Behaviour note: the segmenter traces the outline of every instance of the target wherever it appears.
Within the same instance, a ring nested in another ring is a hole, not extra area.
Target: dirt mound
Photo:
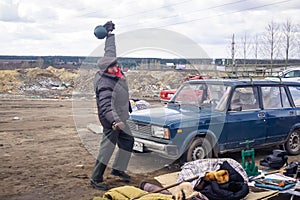
[[[0,85],[0,93],[4,93],[19,94],[27,96],[32,96],[32,95],[51,98],[56,97],[71,97],[73,90],[86,93],[93,94],[93,82],[94,76],[97,70],[91,69],[79,69],[69,70],[63,68],[59,69],[50,66],[45,69],[37,68],[33,68],[13,70],[4,70],[0,71],[0,77],[2,81]],[[157,71],[135,70],[131,70],[125,73],[128,82],[131,98],[144,99],[159,99],[159,92],[163,89],[176,89],[187,76],[196,74],[196,71],[178,71],[174,70],[170,71]]]
[[[126,73],[126,75],[130,91],[130,94],[132,98],[144,98],[159,99],[159,94],[160,90],[165,89],[174,89],[178,88],[183,81],[185,77],[186,77],[191,74],[191,72],[175,71],[130,71]]]
[[[3,93],[10,93],[19,94],[19,90],[18,89],[20,86],[21,85],[18,77],[19,76],[18,72],[13,70],[2,70],[0,73],[0,80],[1,78],[0,87],[0,92]]]
[[[58,69],[51,66],[49,66],[46,70],[54,74],[62,81],[69,82],[74,82],[74,78],[75,80],[78,76],[77,70],[68,70],[64,68]]]
[[[74,80],[77,76],[77,72],[71,70],[57,69],[51,66],[45,69],[37,68],[32,68],[12,70],[1,70],[0,73],[1,82],[0,87],[0,93],[21,94],[26,96],[31,95],[46,97],[51,97],[68,95],[73,91],[67,86],[72,86]]]

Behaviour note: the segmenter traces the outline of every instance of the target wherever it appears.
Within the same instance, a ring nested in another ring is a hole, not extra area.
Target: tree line
[[[249,37],[246,32],[240,38],[240,40],[235,41],[235,34],[233,34],[231,42],[231,52],[232,64],[234,68],[235,63],[235,59],[238,57],[244,59],[244,68],[246,65],[246,59],[253,59],[258,60],[262,58],[268,58],[270,61],[269,65],[272,74],[272,69],[274,64],[274,60],[285,60],[285,68],[289,67],[289,62],[290,58],[300,58],[300,36],[299,32],[300,28],[300,25],[293,23],[289,18],[283,23],[277,23],[273,20],[267,24],[263,33],[259,34]]]

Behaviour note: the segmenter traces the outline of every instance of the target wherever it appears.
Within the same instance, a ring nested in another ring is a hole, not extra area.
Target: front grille
[[[128,124],[132,132],[141,134],[150,135],[151,135],[151,125],[149,124],[142,123],[129,120],[128,119]]]

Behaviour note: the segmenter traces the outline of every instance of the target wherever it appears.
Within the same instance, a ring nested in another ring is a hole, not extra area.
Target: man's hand
[[[107,23],[103,25],[106,29],[108,33],[109,32],[111,32],[115,29],[115,25],[116,24],[112,23],[112,21],[108,21]]]
[[[114,124],[113,122],[112,129],[115,130],[119,130],[117,131],[124,130],[125,126],[126,125],[122,122],[115,122]]]

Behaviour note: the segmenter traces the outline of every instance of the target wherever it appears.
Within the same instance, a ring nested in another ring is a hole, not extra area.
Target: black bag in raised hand
[[[273,150],[273,154],[271,155],[266,156],[264,159],[260,160],[260,165],[263,166],[268,167],[274,169],[278,169],[282,168],[286,163],[287,165],[288,157],[287,152],[283,150]]]

